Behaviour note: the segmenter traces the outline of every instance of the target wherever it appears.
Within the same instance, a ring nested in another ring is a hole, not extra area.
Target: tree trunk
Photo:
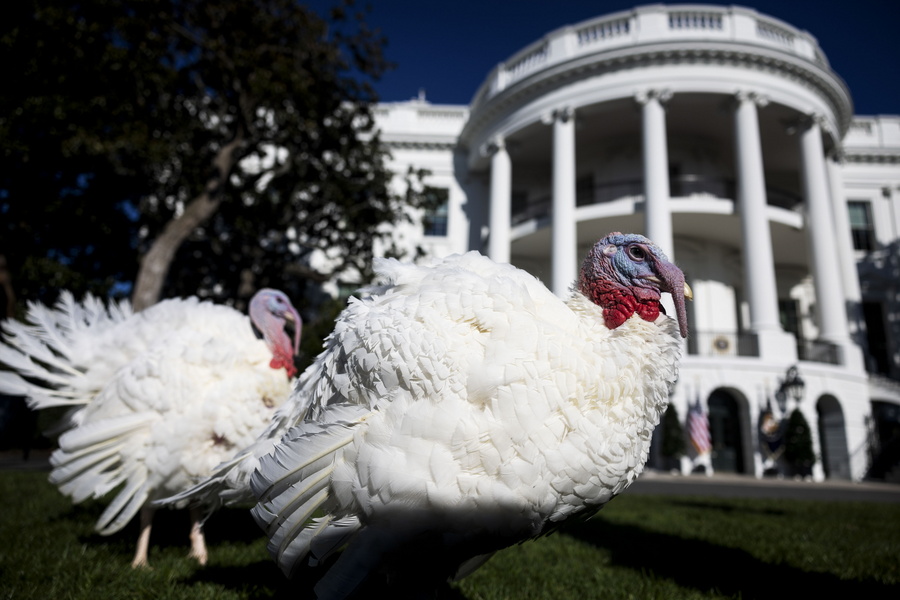
[[[170,266],[179,247],[192,231],[208,219],[217,210],[220,203],[220,199],[213,199],[209,193],[204,193],[190,202],[182,214],[168,223],[162,233],[158,236],[142,259],[136,280],[132,300],[135,311],[140,311],[158,302]]]
[[[179,247],[195,229],[204,223],[217,211],[221,201],[221,192],[235,163],[235,151],[243,142],[243,135],[239,134],[231,142],[220,149],[213,162],[217,175],[209,180],[204,192],[189,202],[182,214],[170,221],[142,259],[136,279],[132,297],[134,311],[140,311],[158,302],[172,262]]]

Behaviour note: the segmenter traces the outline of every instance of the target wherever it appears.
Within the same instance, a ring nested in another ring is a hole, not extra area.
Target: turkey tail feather
[[[95,423],[85,424],[60,436],[59,441],[60,447],[51,457],[52,471],[48,480],[77,503],[90,497],[99,498],[125,482],[125,486],[100,517],[96,529],[105,535],[119,531],[137,512],[146,501],[149,493],[146,467],[140,465],[127,472],[123,471],[120,454],[127,435],[148,425],[159,417],[150,413],[141,413],[106,419]]]
[[[57,406],[83,405],[89,403],[96,390],[85,379],[85,372],[77,365],[76,345],[87,336],[94,336],[133,315],[130,304],[126,302],[112,303],[107,307],[96,297],[87,294],[82,303],[78,303],[70,292],[64,291],[53,309],[38,303],[28,303],[27,323],[8,320],[1,325],[7,339],[0,347],[0,362],[17,372],[0,372],[0,391],[8,394],[26,396],[30,409],[42,409]],[[39,380],[42,384],[32,383],[29,379]]]
[[[149,496],[149,487],[147,479],[147,470],[143,467],[137,467],[128,477],[128,482],[126,486],[113,500],[99,518],[95,526],[100,535],[109,535],[122,529],[139,511],[146,502]]]
[[[78,503],[92,494],[83,495],[74,491],[81,487],[88,488],[93,488],[100,478],[107,479],[110,475],[102,475],[107,469],[116,463],[118,459],[115,455],[121,450],[122,444],[116,440],[94,446],[71,454],[58,450],[51,457],[51,464],[55,467],[48,478],[51,484],[59,486],[65,494],[72,496],[74,502]]]
[[[66,432],[59,439],[60,448],[66,453],[71,453],[116,439],[143,428],[159,418],[158,414],[147,412],[124,415],[101,420],[94,423],[83,424],[77,429]]]

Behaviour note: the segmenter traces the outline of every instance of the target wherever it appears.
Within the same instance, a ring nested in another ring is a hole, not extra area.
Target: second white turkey
[[[192,298],[166,300],[135,314],[127,302],[106,305],[90,295],[79,303],[66,291],[54,308],[30,303],[26,322],[4,321],[0,359],[11,371],[0,371],[0,392],[25,396],[31,409],[70,406],[56,450],[52,455],[50,481],[76,503],[117,491],[95,526],[102,535],[119,531],[140,512],[141,530],[132,566],[146,566],[154,500],[183,491],[210,474],[218,464],[255,440],[288,396],[301,330],[300,316],[282,291],[263,289],[252,298],[249,309],[250,318],[228,307]],[[202,564],[208,560],[198,510],[195,506],[191,533],[192,555]],[[294,322],[293,340],[284,330],[287,321]]]

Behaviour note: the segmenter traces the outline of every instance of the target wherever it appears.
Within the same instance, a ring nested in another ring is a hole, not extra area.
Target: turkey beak
[[[302,320],[295,308],[291,307],[282,314],[282,316],[285,320],[293,324],[294,336],[293,352],[295,356],[299,354],[299,347],[301,336],[302,324]]]
[[[685,338],[688,336],[688,327],[686,315],[685,299],[693,300],[693,295],[692,290],[685,280],[683,272],[673,264],[662,260],[658,260],[655,265],[655,269],[660,285],[660,290],[671,294],[674,302],[681,335]]]

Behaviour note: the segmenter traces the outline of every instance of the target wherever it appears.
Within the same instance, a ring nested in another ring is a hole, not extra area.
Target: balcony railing
[[[688,353],[691,355],[707,357],[759,357],[758,339],[756,335],[751,333],[716,331],[692,331],[688,341]]]
[[[546,196],[532,200],[520,202],[514,201],[511,211],[511,224],[514,226],[532,220],[540,220],[549,217],[552,211],[552,199]]]
[[[671,198],[679,197],[702,196],[720,198],[735,198],[735,183],[733,179],[717,177],[708,177],[696,175],[684,175],[670,178],[669,182]],[[579,206],[583,205],[615,201],[626,197],[643,196],[644,186],[642,178],[600,183],[594,187],[594,194],[593,198],[586,194],[579,198]]]
[[[840,346],[828,342],[809,340],[798,340],[797,345],[798,359],[806,361],[839,365],[844,363]]]
[[[758,339],[756,334],[750,333],[719,331],[692,331],[688,341],[688,354],[706,357],[759,357]],[[804,340],[797,340],[798,360],[838,365],[843,364],[841,348],[834,344],[820,341]]]
[[[729,178],[682,175],[670,179],[670,198],[705,197],[731,199],[736,198],[735,180]],[[602,183],[578,191],[575,204],[582,206],[612,202],[625,198],[643,198],[644,188],[642,179],[631,179]],[[552,197],[542,196],[533,199],[516,201],[513,205],[511,223],[515,225],[531,220],[549,217],[552,211]],[[803,201],[800,195],[787,190],[767,186],[766,191],[768,204],[790,210],[794,209]]]
[[[823,66],[828,64],[814,37],[783,22],[742,7],[731,7],[676,5],[671,6],[653,5],[590,20],[554,31],[520,51],[494,69],[477,93],[471,108],[476,112],[479,105],[518,81],[562,63],[628,46],[643,46],[661,42],[724,41],[773,48]]]

